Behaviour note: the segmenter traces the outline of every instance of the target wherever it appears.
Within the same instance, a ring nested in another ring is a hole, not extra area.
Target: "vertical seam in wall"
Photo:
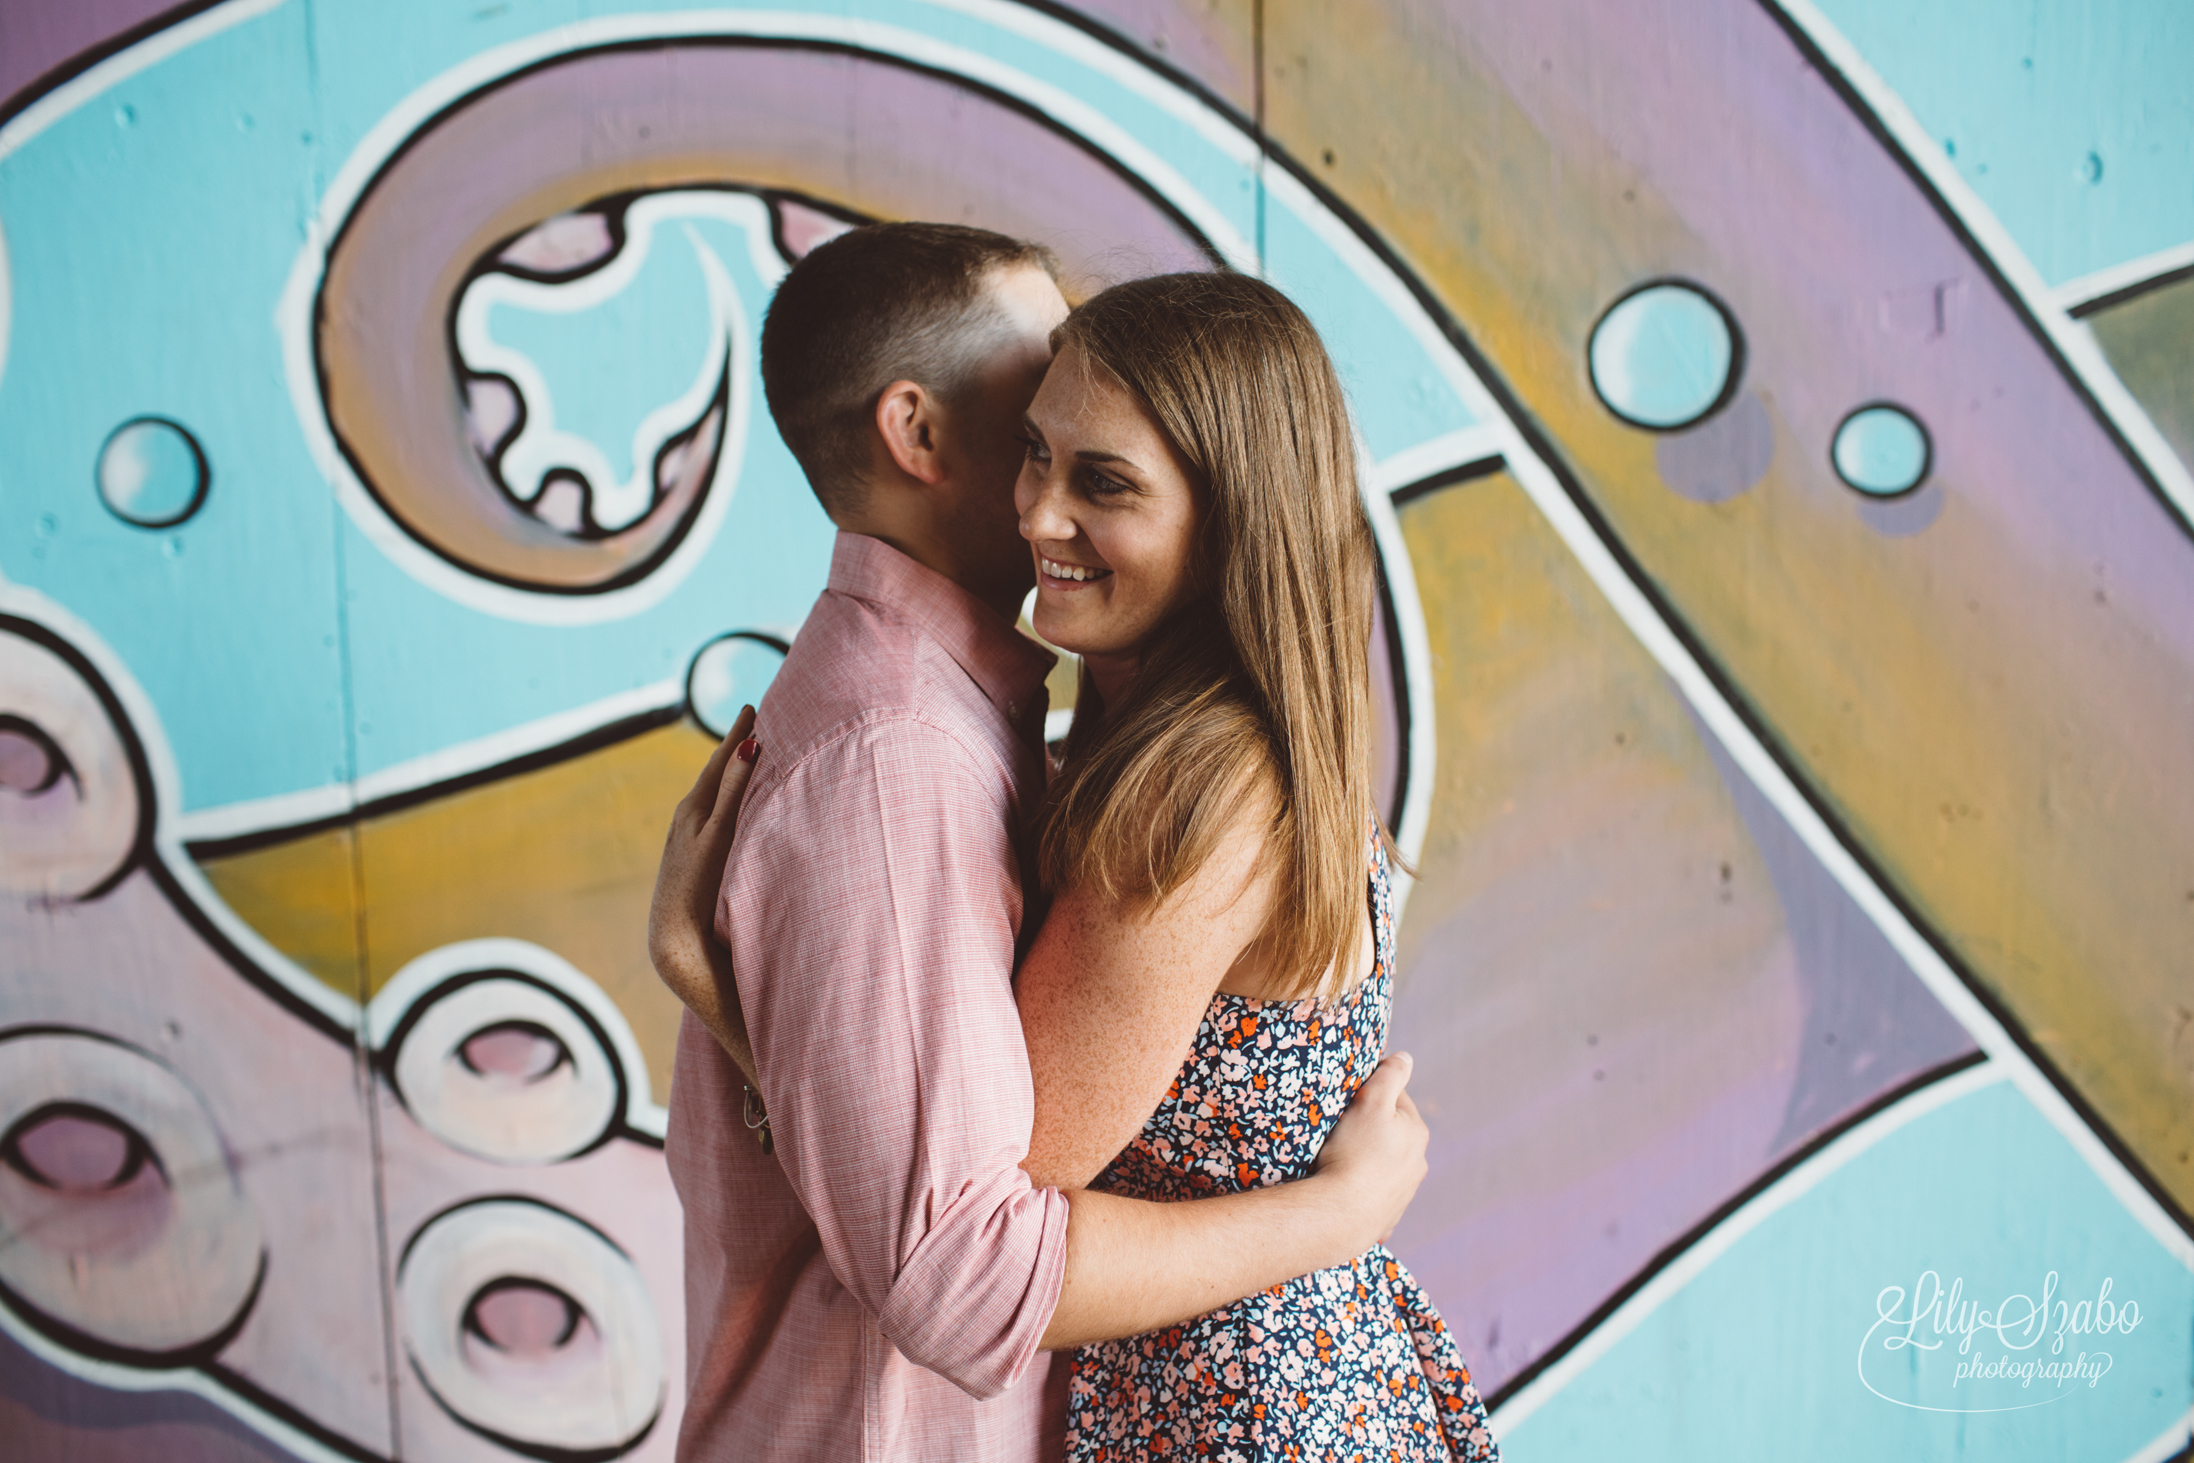
[[[371,993],[370,940],[366,900],[362,820],[354,816],[349,825],[348,852],[358,1015],[353,1041],[354,1073],[367,1124],[376,1257],[375,1289],[381,1311],[384,1382],[386,1386],[390,1458],[402,1458],[395,1330],[394,1284],[384,1176],[382,1135],[374,1055],[366,1015]],[[358,776],[355,703],[353,697],[347,574],[344,561],[343,522],[340,513],[332,516],[331,547],[335,569],[341,710],[346,768],[355,794]]]
[[[367,910],[362,821],[355,816],[359,763],[343,513],[330,513],[330,548],[334,582],[340,715],[345,775],[350,785],[353,814],[348,824],[347,855],[352,916],[357,1016],[353,1039],[354,1081],[366,1120],[375,1256],[374,1289],[380,1312],[382,1363],[388,1430],[387,1455],[392,1459],[402,1459],[394,1286],[383,1157],[383,1142],[374,1058],[366,1014],[371,992],[370,935]],[[308,158],[309,194],[305,227],[309,230],[326,182],[321,160],[325,129],[315,108],[313,141]],[[310,95],[321,95],[315,4],[308,0],[302,9]]]
[[[1266,210],[1267,202],[1266,171],[1269,159],[1266,126],[1265,0],[1251,0],[1252,15],[1252,120],[1256,151],[1254,186],[1254,245],[1260,277],[1268,277],[1266,262]]]

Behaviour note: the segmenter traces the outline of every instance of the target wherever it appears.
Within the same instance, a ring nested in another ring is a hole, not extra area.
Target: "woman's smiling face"
[[[1145,405],[1079,348],[1070,344],[1055,358],[1025,417],[1026,456],[1015,490],[1020,527],[1034,554],[1038,587],[1032,619],[1037,632],[1051,644],[1084,657],[1108,699],[1132,668],[1151,633],[1201,588],[1196,548],[1206,509],[1207,491]]]

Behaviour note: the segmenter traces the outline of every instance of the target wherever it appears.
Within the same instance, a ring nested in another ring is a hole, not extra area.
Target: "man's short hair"
[[[1047,248],[985,230],[947,224],[908,222],[861,226],[820,245],[796,263],[775,292],[761,335],[761,367],[768,404],[781,435],[831,515],[857,510],[867,467],[871,415],[884,389],[898,379],[914,380],[950,404],[961,398],[986,358],[997,348],[1010,324],[984,287],[995,271],[1018,266],[1038,266],[1057,278],[1057,263]]]

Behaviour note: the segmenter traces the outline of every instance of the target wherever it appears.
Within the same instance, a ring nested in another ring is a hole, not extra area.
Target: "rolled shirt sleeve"
[[[942,726],[903,715],[860,725],[812,750],[780,779],[760,779],[746,809],[718,908],[718,929],[729,946],[783,1173],[816,1226],[829,1268],[906,1358],[984,1399],[1012,1386],[1034,1358],[1063,1284],[1067,1203],[1057,1190],[1035,1188],[1022,1168],[1032,1124],[1032,1084],[1011,982],[1022,895],[1011,828],[1010,771]]]

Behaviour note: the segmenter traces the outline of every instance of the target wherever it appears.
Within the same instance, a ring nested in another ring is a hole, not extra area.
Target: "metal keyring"
[[[760,1095],[750,1086],[744,1086],[743,1119],[748,1130],[754,1133],[765,1155],[773,1155],[774,1143],[767,1112]]]

